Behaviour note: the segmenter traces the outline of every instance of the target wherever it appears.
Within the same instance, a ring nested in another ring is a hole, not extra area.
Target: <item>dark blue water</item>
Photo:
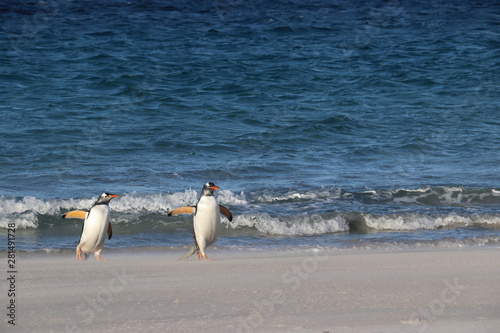
[[[88,209],[97,195],[105,191],[123,195],[111,203],[116,236],[106,247],[154,246],[179,247],[191,242],[189,217],[166,218],[167,209],[196,202],[196,193],[207,180],[221,186],[220,198],[235,213],[235,221],[226,224],[219,246],[265,247],[270,246],[354,246],[497,245],[500,241],[500,171],[500,6],[497,1],[219,1],[109,1],[89,2],[54,0],[50,1],[6,1],[0,4],[0,99],[0,227],[16,222],[27,250],[72,248],[78,239],[81,221],[61,221],[59,215],[70,209]]]

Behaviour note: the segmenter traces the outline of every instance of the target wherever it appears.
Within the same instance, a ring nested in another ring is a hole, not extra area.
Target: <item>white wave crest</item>
[[[77,209],[86,210],[90,208],[98,197],[62,199],[54,199],[44,200],[29,196],[20,198],[0,196],[0,228],[7,228],[8,223],[15,222],[18,228],[36,228],[38,225],[38,215],[48,215],[57,216],[71,210]],[[139,214],[144,212],[165,213],[174,208],[196,204],[199,194],[196,190],[188,189],[183,192],[167,193],[140,194],[135,192],[123,194],[110,202],[110,206],[113,212],[132,214]],[[248,203],[243,192],[239,194],[235,194],[227,190],[222,190],[219,195],[219,201],[225,205],[230,206],[245,205]]]
[[[303,193],[292,191],[282,194],[275,194],[265,193],[255,196],[254,201],[262,203],[268,203],[285,201],[292,200],[303,200],[326,199],[328,198],[333,199],[337,199],[341,197],[341,189],[329,190],[319,190],[313,190]]]
[[[420,204],[429,202],[442,205],[460,205],[477,203],[492,198],[499,196],[500,192],[494,189],[471,189],[459,187],[435,187],[437,188],[425,187],[427,188],[409,189],[400,189],[388,191],[382,191],[381,193],[377,193],[377,196],[384,197],[391,199],[395,202],[406,203],[416,203]]]
[[[171,193],[143,194],[139,194],[135,192],[129,194],[125,194],[116,199],[115,198],[109,206],[112,207],[113,211],[127,213],[138,213],[146,211],[149,212],[165,212],[177,207],[182,206],[191,205],[196,202],[197,194],[195,190],[187,190],[183,192]]]
[[[244,192],[240,192],[240,194],[236,194],[229,190],[221,190],[219,193],[218,199],[221,204],[232,206],[241,206],[248,205],[248,200],[247,200]]]
[[[0,214],[7,216],[15,214],[19,214],[24,213],[30,211],[37,212],[43,214],[51,214],[55,213],[56,209],[52,203],[48,201],[41,200],[34,197],[24,197],[20,199],[12,198],[1,196],[0,199]]]
[[[163,213],[178,207],[185,206],[195,205],[200,194],[192,188],[183,192],[150,194],[139,194],[134,192],[129,194],[125,194],[119,198],[112,200],[112,207],[113,211],[126,213],[153,212]],[[247,204],[247,201],[243,192],[240,194],[235,194],[228,190],[222,190],[219,195],[219,200],[222,204],[230,206],[243,205]]]
[[[16,198],[0,196],[0,228],[7,228],[9,223],[14,223],[18,229],[33,228],[37,228],[39,224],[38,215],[59,215],[62,211],[66,211],[77,208],[79,209],[83,209],[90,206],[96,199],[72,199],[66,200],[60,199],[44,200],[29,196],[20,198]]]
[[[470,217],[464,216],[449,215],[443,216],[429,216],[418,214],[410,214],[406,215],[391,216],[389,215],[382,216],[364,215],[365,220],[368,227],[378,230],[391,230],[406,231],[424,229],[428,230],[437,229],[456,224],[461,224],[466,226],[474,224],[474,220]]]
[[[238,216],[229,224],[232,228],[249,227],[257,229],[260,232],[272,235],[292,236],[305,235],[319,235],[344,231],[349,230],[346,222],[342,217],[326,218],[319,215],[303,215],[291,217],[288,217],[288,221],[283,221],[278,218],[265,214],[253,215],[255,214],[243,214]]]
[[[16,229],[37,228],[38,226],[38,220],[37,215],[31,212],[16,214],[6,216],[0,213],[0,228],[8,229],[11,224],[14,224]]]

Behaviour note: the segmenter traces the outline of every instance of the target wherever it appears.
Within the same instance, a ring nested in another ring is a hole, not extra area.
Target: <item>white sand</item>
[[[233,254],[213,249],[209,253],[215,261],[176,261],[182,253],[140,253],[126,254],[103,251],[104,262],[98,262],[92,257],[86,262],[77,262],[72,255],[19,255],[16,287],[16,327],[8,326],[6,314],[0,325],[0,332],[315,332],[500,332],[500,248],[473,248],[448,250],[380,251],[364,251],[338,250],[330,252],[303,252],[299,253],[257,252]],[[3,283],[1,303],[5,313],[7,283]]]

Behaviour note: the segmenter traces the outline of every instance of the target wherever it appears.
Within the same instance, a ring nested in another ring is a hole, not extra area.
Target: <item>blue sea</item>
[[[103,191],[121,195],[110,203],[114,235],[102,252],[142,250],[183,251],[192,245],[192,217],[186,216],[167,217],[169,209],[195,204],[203,183],[211,181],[219,185],[218,200],[233,212],[233,222],[224,219],[220,238],[209,251],[287,250],[320,248],[399,249],[500,246],[500,3],[495,0],[472,1],[452,0],[379,1],[235,0],[193,1],[128,0],[76,1],[65,0],[2,1],[0,7],[0,235],[1,248],[7,248],[7,224],[16,223],[16,250],[28,252],[73,252],[80,236],[82,220],[61,220],[61,214],[74,209],[88,209]]]

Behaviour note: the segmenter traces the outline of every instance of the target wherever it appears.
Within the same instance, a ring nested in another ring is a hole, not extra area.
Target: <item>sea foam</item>
[[[329,218],[318,215],[302,215],[290,217],[283,219],[277,217],[273,217],[268,214],[243,214],[237,216],[229,226],[236,229],[243,227],[247,227],[254,228],[262,233],[272,235],[290,236],[309,235],[319,235],[347,231],[348,227],[345,220],[341,217],[333,218]]]

